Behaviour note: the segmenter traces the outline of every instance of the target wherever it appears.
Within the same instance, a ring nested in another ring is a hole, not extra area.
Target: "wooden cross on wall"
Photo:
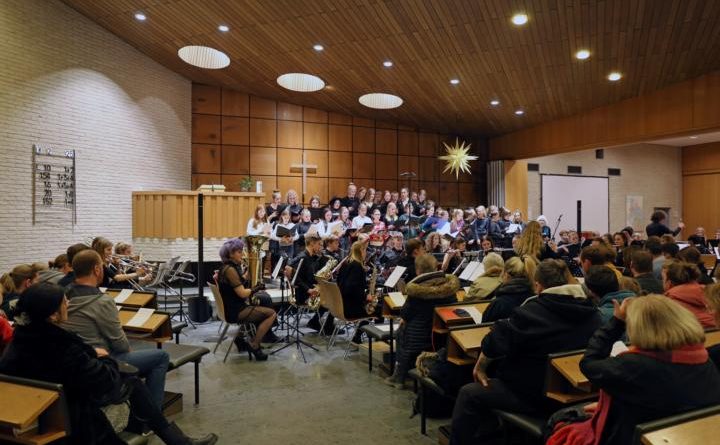
[[[291,164],[290,168],[291,172],[295,172],[302,171],[302,201],[305,202],[306,188],[306,183],[307,173],[317,173],[317,165],[308,164],[306,158],[306,153],[303,149],[302,156],[302,162],[299,164]]]

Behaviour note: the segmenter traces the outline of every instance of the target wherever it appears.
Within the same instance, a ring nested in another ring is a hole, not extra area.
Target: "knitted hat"
[[[24,315],[32,322],[40,322],[45,320],[53,314],[58,311],[64,298],[64,292],[63,288],[57,285],[49,283],[40,283],[32,286],[27,289],[21,294],[17,304],[17,312]]]

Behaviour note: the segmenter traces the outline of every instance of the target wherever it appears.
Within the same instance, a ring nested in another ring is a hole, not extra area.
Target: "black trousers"
[[[532,403],[514,394],[500,379],[490,379],[488,388],[478,383],[471,383],[462,387],[458,395],[453,412],[450,445],[461,445],[482,443],[480,438],[490,436],[498,430],[499,422],[497,418],[490,410],[495,409],[500,409],[507,411],[524,414],[538,413],[538,409]]]
[[[156,432],[165,430],[169,425],[169,423],[162,413],[159,407],[154,403],[150,394],[144,383],[139,378],[133,378],[128,381],[132,384],[133,389],[129,399],[130,403],[130,417],[127,430],[136,433],[142,433],[143,425],[147,425],[152,430]]]

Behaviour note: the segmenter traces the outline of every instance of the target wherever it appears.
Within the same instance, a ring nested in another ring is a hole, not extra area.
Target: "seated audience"
[[[457,445],[481,443],[497,431],[499,424],[491,409],[499,408],[507,411],[528,414],[547,414],[558,407],[548,405],[549,401],[543,393],[547,354],[584,348],[592,334],[602,324],[598,309],[587,298],[580,284],[568,284],[571,275],[565,263],[559,260],[545,260],[539,264],[535,276],[537,297],[529,299],[521,306],[514,310],[508,319],[497,321],[488,335],[483,339],[481,353],[473,371],[476,382],[463,386],[459,394],[454,408],[450,444]],[[500,361],[493,379],[487,376],[488,365],[494,360]]]
[[[706,298],[709,306],[713,311],[715,315],[715,321],[720,327],[720,282],[706,287]],[[718,344],[708,348],[709,355],[720,371],[720,344]]]
[[[700,272],[694,264],[676,261],[669,261],[664,264],[662,272],[663,284],[665,291],[665,295],[676,301],[695,315],[700,323],[705,329],[716,328],[715,316],[706,299],[704,286],[698,283]]]
[[[613,314],[613,300],[621,301],[627,298],[637,295],[629,290],[621,290],[617,276],[611,269],[605,266],[591,266],[586,273],[584,284],[591,293],[590,297],[595,303],[601,313],[603,324],[611,319]]]
[[[140,376],[144,378],[154,402],[160,407],[164,398],[165,379],[169,363],[168,353],[160,349],[152,349],[132,351],[128,340],[123,330],[113,298],[101,292],[98,287],[103,280],[103,262],[98,253],[93,250],[87,249],[76,254],[73,259],[73,268],[76,280],[66,288],[66,295],[70,303],[68,307],[67,319],[60,323],[61,327],[76,334],[90,346],[108,351],[109,355],[115,359],[126,362],[138,368]]]
[[[482,263],[485,272],[472,283],[465,297],[464,301],[471,301],[489,299],[493,298],[495,292],[503,282],[503,272],[504,262],[501,256],[497,253],[491,252],[484,257]]]
[[[694,247],[687,247],[678,252],[677,258],[681,261],[696,265],[700,273],[698,281],[701,284],[706,285],[714,283],[714,282],[710,276],[703,260],[700,251]]]
[[[635,425],[720,403],[720,376],[704,347],[705,336],[703,330],[691,313],[676,303],[658,295],[651,295],[641,298],[624,300],[621,306],[616,302],[612,319],[594,334],[588,345],[580,366],[583,373],[595,387],[600,388],[600,400],[584,408],[590,418],[586,421],[557,428],[546,444],[550,445],[571,444],[626,445],[633,443]],[[625,331],[632,346],[629,350],[615,357],[610,356],[614,342],[621,340]]]
[[[53,260],[48,262],[49,268],[39,272],[38,282],[47,282],[53,284],[58,284],[59,281],[72,270],[68,260],[67,254],[60,254]]]
[[[659,237],[649,237],[645,243],[644,248],[649,251],[652,256],[652,261],[653,273],[656,279],[661,280],[661,275],[662,267],[665,261],[665,257],[662,251],[662,244]]]
[[[101,348],[89,346],[80,337],[59,327],[68,317],[68,302],[61,287],[47,283],[31,286],[20,298],[18,306],[22,321],[18,323],[13,340],[0,360],[0,373],[26,378],[62,384],[67,398],[70,419],[70,434],[66,442],[73,445],[109,444],[114,445],[126,444],[118,436],[102,410],[104,406],[129,402],[130,414],[127,430],[141,435],[146,424],[167,445],[213,445],[219,439],[214,433],[195,440],[185,435],[176,424],[168,422],[146,388],[138,378],[121,374],[115,361],[108,357],[108,352]]]
[[[415,261],[415,268],[418,275],[406,287],[407,299],[401,311],[402,324],[398,332],[398,349],[394,374],[386,379],[386,383],[402,389],[407,374],[414,366],[416,358],[421,352],[432,348],[432,340],[431,336],[434,308],[439,305],[452,303],[456,301],[456,293],[460,286],[459,279],[454,275],[437,272],[437,260],[431,255],[425,254],[417,257]]]
[[[614,266],[615,253],[611,250],[601,243],[602,244],[591,245],[582,249],[580,256],[580,263],[585,274],[591,266],[605,266],[612,270],[619,281],[623,274]]]
[[[661,250],[666,260],[672,260],[677,259],[679,252],[679,246],[674,242],[669,243],[661,243]]]
[[[63,287],[70,285],[75,279],[74,273],[72,270],[72,263],[75,255],[79,252],[83,250],[90,249],[87,245],[81,243],[77,243],[72,245],[67,248],[66,253],[70,267],[70,269],[63,278],[60,279],[57,284]]]
[[[667,215],[664,211],[655,211],[651,217],[651,223],[646,226],[646,233],[648,237],[655,236],[660,237],[667,234],[674,236],[678,235],[684,228],[684,223],[680,222],[677,227],[674,231],[670,230],[666,225]]]
[[[13,268],[11,272],[3,274],[0,278],[0,292],[3,296],[3,301],[0,307],[0,312],[4,313],[8,320],[12,320],[16,314],[15,307],[17,301],[22,293],[33,284],[37,282],[38,278],[38,270],[31,265],[23,264]]]
[[[482,314],[482,322],[491,322],[510,317],[514,309],[520,306],[529,298],[535,295],[535,286],[534,277],[536,272],[537,264],[533,258],[528,256],[522,257],[511,257],[504,265],[504,271],[502,275],[503,282],[494,293],[494,299]]]
[[[4,351],[5,347],[9,344],[12,339],[13,335],[13,327],[5,316],[0,312],[0,358]],[[3,296],[0,291],[0,305],[2,305],[3,300]]]
[[[634,278],[628,276],[624,276],[620,279],[619,286],[619,290],[623,291],[629,291],[636,295],[645,295],[648,293],[644,293],[640,287],[638,281]]]
[[[254,337],[247,346],[243,344],[244,340],[237,336],[235,341],[239,352],[247,348],[249,357],[252,354],[256,360],[261,361],[267,360],[268,356],[261,350],[261,341],[270,330],[276,318],[276,314],[273,309],[253,303],[252,297],[259,289],[252,289],[246,275],[242,269],[244,242],[238,238],[234,238],[225,242],[220,250],[219,255],[223,263],[218,275],[218,286],[223,302],[227,323],[236,323],[248,322],[256,324],[256,332]]]

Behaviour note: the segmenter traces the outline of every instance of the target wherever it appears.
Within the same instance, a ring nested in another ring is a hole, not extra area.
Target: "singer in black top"
[[[240,238],[234,238],[225,242],[220,250],[220,257],[223,262],[218,278],[218,283],[227,323],[251,322],[256,324],[256,334],[249,344],[249,352],[253,354],[257,360],[267,360],[267,356],[261,349],[261,341],[271,328],[276,318],[276,312],[271,308],[248,304],[256,290],[250,288],[241,268],[244,244]],[[242,346],[237,344],[239,350]]]

